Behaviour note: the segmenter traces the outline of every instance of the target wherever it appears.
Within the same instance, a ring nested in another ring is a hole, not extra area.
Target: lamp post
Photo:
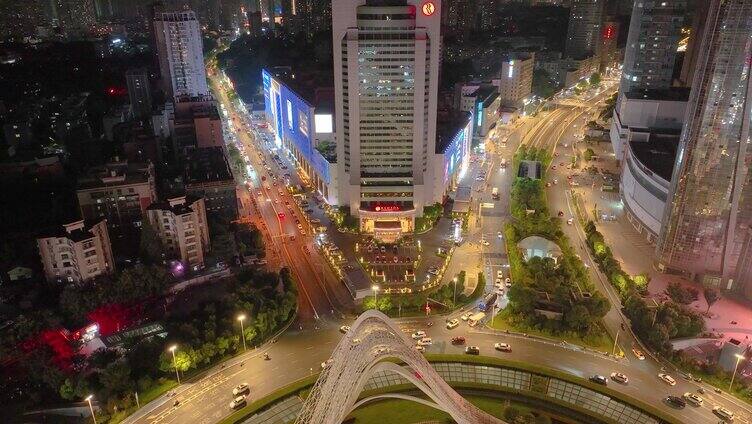
[[[742,359],[746,359],[743,355],[737,354],[735,354],[735,355],[737,359],[731,381],[730,380],[729,391],[731,391],[731,390],[737,370],[739,364]]]
[[[376,309],[378,309],[377,304],[377,294],[379,290],[379,286],[377,285],[372,285],[372,289],[374,293],[374,302]]]
[[[246,314],[240,314],[237,318],[237,319],[240,323],[241,333],[241,337],[243,345],[244,351],[247,351],[246,342],[245,338],[244,331],[243,323],[246,318]]]
[[[172,353],[173,363],[175,370],[178,384],[180,384],[180,378],[176,360],[175,350],[177,349],[177,345],[171,345],[168,350]]]
[[[96,424],[97,423],[95,415],[93,408],[92,401],[93,395],[89,394],[85,399],[87,402],[90,409],[90,410],[94,424]]]
[[[453,303],[456,307],[456,292],[457,278],[456,276],[453,278],[454,288]]]

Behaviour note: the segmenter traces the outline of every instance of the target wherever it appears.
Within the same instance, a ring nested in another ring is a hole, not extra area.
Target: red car
[[[455,337],[451,339],[451,344],[454,345],[464,345],[466,341],[464,337]]]

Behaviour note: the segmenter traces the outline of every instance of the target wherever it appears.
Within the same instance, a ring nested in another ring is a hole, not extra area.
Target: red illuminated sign
[[[380,206],[375,206],[374,210],[377,212],[396,212],[400,211],[400,207],[397,205],[384,205]]]
[[[603,34],[603,38],[606,39],[610,39],[614,38],[615,32],[614,26],[613,25],[609,25],[604,28]]]
[[[429,2],[424,3],[422,7],[422,13],[426,16],[430,16],[434,14],[436,10],[436,6],[433,2],[427,1]]]

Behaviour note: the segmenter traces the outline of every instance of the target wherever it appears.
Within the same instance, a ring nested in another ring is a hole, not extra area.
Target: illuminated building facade
[[[349,206],[350,213],[359,219],[361,231],[386,241],[413,232],[415,216],[421,216],[425,205],[433,203],[431,181],[426,174],[436,147],[437,100],[441,39],[441,2],[437,0],[334,0],[332,5],[333,25],[335,108],[340,203]]]
[[[711,286],[741,291],[749,298],[752,294],[752,175],[749,168],[752,163],[752,150],[749,125],[752,118],[752,105],[750,101],[750,58],[752,54],[752,3],[746,0],[712,0],[708,11],[705,28],[679,146],[657,251],[657,266],[662,271],[680,273]]]
[[[620,91],[622,93],[637,89],[665,89],[671,86],[677,46],[678,46],[684,14],[686,10],[686,1],[679,0],[669,1],[641,1],[635,2],[631,18],[625,54]]]
[[[163,12],[156,14],[154,22],[156,42],[161,75],[164,91],[168,98],[185,96],[190,97],[198,97],[205,96],[210,94],[206,79],[206,74],[203,57],[203,47],[200,26],[195,13],[189,10],[173,12]]]
[[[330,80],[325,85],[330,87],[320,87],[315,83],[306,80],[300,75],[277,69],[263,69],[262,74],[266,116],[268,127],[274,134],[275,143],[278,148],[283,148],[291,153],[303,175],[309,182],[324,198],[328,204],[338,204],[337,187],[337,164],[332,95]]]

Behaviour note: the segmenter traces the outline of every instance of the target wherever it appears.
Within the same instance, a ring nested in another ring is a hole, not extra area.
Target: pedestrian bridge
[[[296,420],[296,424],[339,424],[357,407],[379,396],[357,400],[365,385],[374,374],[388,371],[399,375],[414,385],[427,396],[428,400],[404,395],[400,396],[446,412],[459,424],[504,424],[504,422],[478,409],[451,388],[422,355],[414,349],[413,344],[388,317],[378,311],[370,310],[360,316],[334,350],[331,362],[321,373]],[[384,360],[391,358],[404,362],[403,366]]]

